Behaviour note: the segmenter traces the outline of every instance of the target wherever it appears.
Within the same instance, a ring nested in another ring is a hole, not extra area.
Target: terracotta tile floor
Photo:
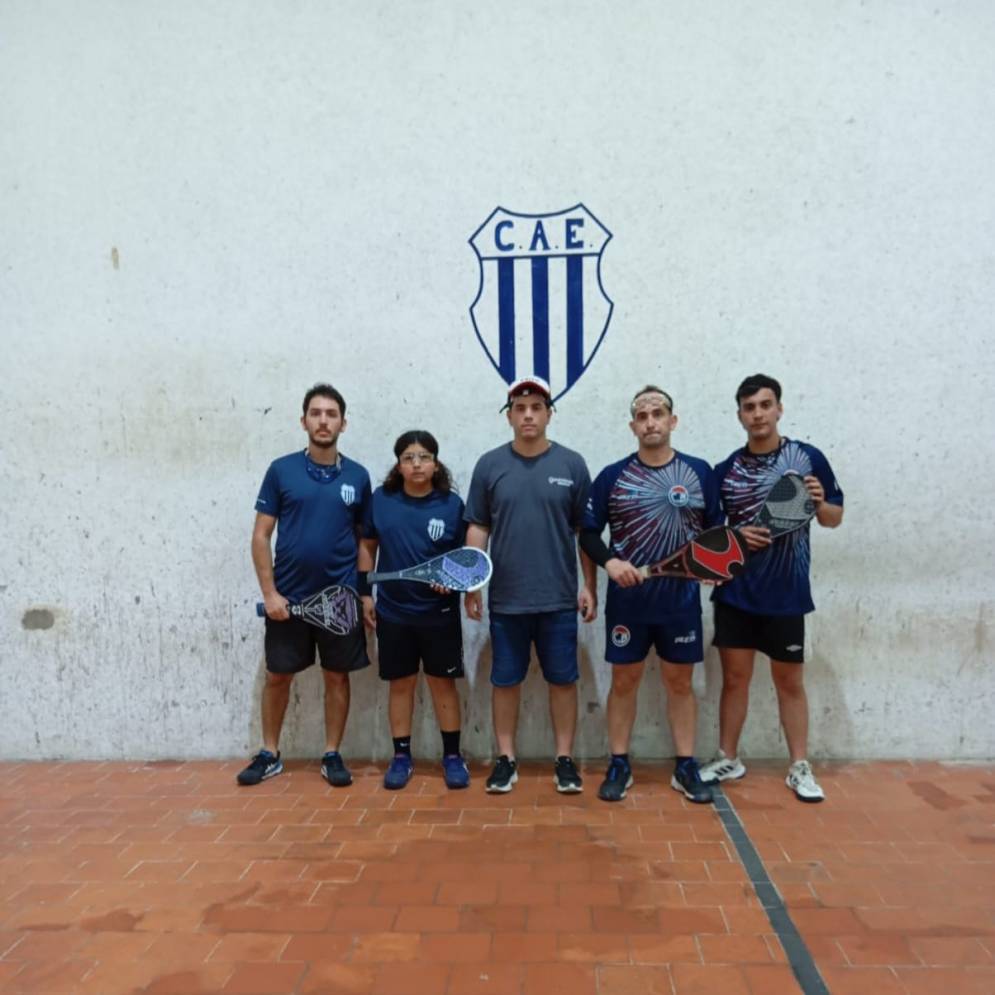
[[[447,793],[435,767],[423,763],[406,791],[385,792],[379,767],[357,765],[352,788],[331,790],[319,779],[316,763],[290,763],[286,774],[249,790],[233,783],[241,763],[0,764],[0,991],[60,993],[308,993],[584,995],[799,992],[792,971],[713,808],[691,806],[669,787],[669,766],[637,766],[637,784],[623,804],[607,805],[595,797],[603,765],[586,765],[587,788],[581,797],[555,794],[549,766],[526,766],[516,790],[503,797],[484,793],[484,768],[475,765],[471,790]],[[926,763],[824,765],[819,772],[829,799],[824,805],[802,805],[783,787],[783,765],[751,764],[747,778],[725,788],[832,993],[994,993],[995,985],[995,767]]]

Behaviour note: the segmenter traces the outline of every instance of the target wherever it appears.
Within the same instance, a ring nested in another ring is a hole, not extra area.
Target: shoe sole
[[[714,802],[714,796],[707,799],[701,799],[693,797],[679,782],[675,777],[672,777],[671,784],[671,788],[683,794],[686,799],[697,804],[710,804]]]
[[[630,775],[621,793],[616,797],[608,797],[599,790],[598,797],[599,799],[607,802],[616,802],[624,799],[629,788],[633,786],[634,780]]]
[[[351,774],[348,780],[342,781],[337,783],[329,779],[323,770],[321,774],[323,780],[332,787],[344,787],[352,785],[352,779]]]
[[[558,792],[560,793],[569,794],[581,793],[583,789],[582,785],[574,784],[561,785],[557,778],[554,775],[554,783]]]
[[[398,784],[388,784],[385,780],[383,785],[386,790],[401,790],[407,786],[410,781],[410,777],[402,783]]]
[[[823,802],[825,800],[825,796],[813,797],[806,797],[802,795],[786,780],[786,785],[792,792],[799,801],[809,804],[815,804]]]
[[[507,783],[503,785],[498,785],[490,783],[486,784],[485,788],[487,793],[507,793],[511,791],[513,786],[518,780],[517,771],[512,773],[511,777]]]

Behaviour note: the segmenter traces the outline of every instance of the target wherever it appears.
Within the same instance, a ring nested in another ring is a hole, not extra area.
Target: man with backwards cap
[[[488,792],[509,792],[518,778],[515,748],[521,685],[527,675],[533,643],[547,684],[556,748],[554,782],[559,792],[572,793],[582,791],[582,779],[571,756],[577,720],[577,611],[588,622],[596,615],[595,568],[585,557],[583,561],[584,583],[578,595],[576,534],[579,530],[590,479],[584,459],[577,453],[547,439],[546,432],[552,413],[551,389],[545,379],[531,375],[510,384],[505,409],[514,440],[482,455],[474,470],[466,503],[467,545],[490,550],[494,568],[489,587],[490,632],[492,645],[492,711],[499,756],[485,786]],[[482,597],[479,591],[466,594],[465,609],[470,619],[482,619]]]
[[[644,579],[636,567],[662,561],[705,529],[722,522],[716,479],[708,462],[673,450],[670,436],[678,421],[670,394],[650,384],[637,392],[630,405],[630,428],[639,443],[637,452],[603,469],[592,486],[583,521],[581,544],[585,553],[609,574],[605,616],[607,662],[612,663],[612,683],[606,707],[611,759],[598,796],[607,801],[620,801],[633,782],[628,750],[636,712],[637,694],[651,646],[660,657],[661,676],[667,691],[667,711],[677,759],[670,785],[696,804],[712,802],[712,789],[701,781],[694,755],[696,702],[692,687],[693,664],[703,659],[699,582],[678,578]],[[610,548],[600,537],[607,524],[610,530]]]

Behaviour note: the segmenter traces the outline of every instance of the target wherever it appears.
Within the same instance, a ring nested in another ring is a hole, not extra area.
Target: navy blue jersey
[[[612,556],[642,566],[658,562],[677,550],[705,529],[720,523],[722,519],[715,476],[708,462],[676,451],[673,458],[663,467],[648,467],[635,453],[601,471],[591,487],[582,527],[602,531],[607,523],[610,529],[610,549]],[[700,613],[699,583],[679,578],[652,578],[633,588],[621,588],[609,579],[606,612],[636,622],[654,623],[670,616]]]
[[[401,491],[389,493],[379,486],[373,493],[369,511],[363,522],[363,537],[378,540],[377,572],[391,572],[420,564],[438,555],[463,545],[466,527],[463,517],[464,503],[455,493],[442,494],[435,490],[425,497],[412,497]],[[458,594],[440,595],[428,585],[420,582],[392,581],[377,586],[376,603],[378,614],[391,622],[439,622],[458,612]]]
[[[807,526],[777,538],[767,549],[750,553],[744,572],[731,581],[716,588],[712,598],[755,614],[782,615],[804,614],[814,610],[809,579],[810,557],[810,530]],[[816,476],[822,485],[827,503],[843,506],[844,495],[826,458],[815,446],[782,437],[780,449],[767,454],[753,454],[745,447],[736,451],[716,467],[723,507],[730,526],[735,527],[752,524],[774,484],[788,471]]]
[[[317,481],[308,474],[305,451],[298,451],[275,460],[267,471],[256,502],[256,511],[277,518],[277,534],[274,565],[274,579],[278,592],[291,601],[299,601],[330,585],[343,584],[355,588],[357,581],[358,530],[370,497],[371,486],[368,473],[361,465],[341,455],[338,472],[326,481]]]

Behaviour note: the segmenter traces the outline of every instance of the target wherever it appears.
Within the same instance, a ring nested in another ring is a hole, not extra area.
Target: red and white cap
[[[508,388],[506,407],[510,405],[513,398],[521,396],[527,396],[533,394],[538,394],[544,397],[547,403],[551,403],[551,390],[547,380],[535,375],[530,375],[513,381]]]

